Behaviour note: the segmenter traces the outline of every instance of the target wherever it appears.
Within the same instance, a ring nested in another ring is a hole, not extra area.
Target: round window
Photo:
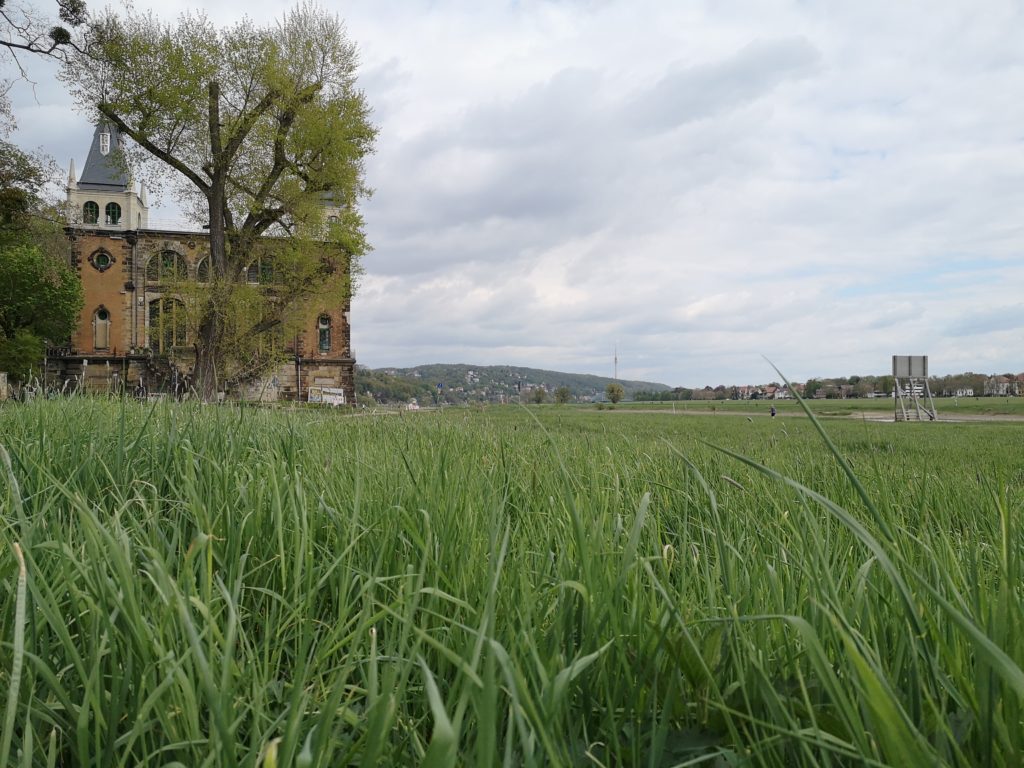
[[[88,257],[88,262],[96,269],[101,272],[103,272],[110,268],[114,263],[114,258],[107,252],[101,250],[93,253]]]
[[[105,309],[100,309],[97,313],[97,319],[100,321],[107,321],[109,318],[109,312]]]

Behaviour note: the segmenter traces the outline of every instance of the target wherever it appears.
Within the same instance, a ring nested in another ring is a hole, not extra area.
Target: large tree
[[[67,264],[52,258],[37,245],[20,244],[0,247],[0,369],[11,373],[15,382],[23,381],[32,370],[39,374],[46,343],[59,344],[66,342],[75,325],[82,302],[81,287],[77,277]]]
[[[167,172],[181,203],[210,231],[211,284],[190,298],[195,309],[195,374],[198,391],[209,397],[224,380],[254,372],[253,360],[268,360],[253,350],[277,347],[292,334],[284,319],[299,316],[310,302],[330,295],[336,304],[347,298],[360,256],[368,249],[357,204],[366,193],[363,161],[376,136],[364,95],[355,85],[357,54],[338,18],[307,4],[289,11],[278,24],[263,29],[246,20],[226,29],[216,29],[203,15],[184,15],[174,24],[165,24],[150,14],[105,15],[94,27],[101,67],[73,56],[63,74],[80,102],[97,119],[107,119],[131,139],[126,158],[133,167]],[[271,281],[257,289],[247,283],[245,272],[257,257]],[[325,223],[325,207],[330,209],[333,221]]]
[[[53,166],[48,159],[38,154],[27,153],[7,141],[0,140],[0,246],[20,241],[31,224],[32,214],[38,212],[42,204],[40,191],[52,177]]]
[[[52,180],[54,168],[47,158],[26,153],[9,143],[0,140],[0,369],[11,373],[15,382],[23,381],[32,370],[39,373],[46,342],[58,344],[66,341],[74,327],[82,303],[81,286],[66,259],[67,246],[55,208],[40,194],[45,184]]]

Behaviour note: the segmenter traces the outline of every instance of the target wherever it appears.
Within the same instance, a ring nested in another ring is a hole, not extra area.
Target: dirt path
[[[701,416],[763,418],[771,418],[762,411],[750,411],[728,410],[717,411],[693,409],[683,410],[626,408],[628,409],[616,409],[618,413],[664,414],[682,416]],[[1024,423],[1024,415],[1014,414],[995,414],[957,413],[951,414],[940,412],[937,421],[943,423],[966,423],[1015,422]],[[892,411],[854,411],[848,414],[839,415],[831,414],[814,414],[820,418],[830,420],[838,419],[861,420],[883,423],[895,423]],[[788,411],[784,414],[780,413],[776,418],[806,418],[805,413]]]

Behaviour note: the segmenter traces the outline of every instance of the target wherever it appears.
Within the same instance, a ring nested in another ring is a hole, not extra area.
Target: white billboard
[[[308,388],[307,393],[307,401],[311,403],[318,403],[333,406],[340,406],[346,404],[345,390],[342,388],[338,388],[322,386],[313,386]]]
[[[892,355],[892,364],[893,376],[899,378],[927,378],[928,374],[928,356],[908,356]]]

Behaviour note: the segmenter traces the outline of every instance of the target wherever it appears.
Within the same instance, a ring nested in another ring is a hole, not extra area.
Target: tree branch
[[[270,89],[264,96],[258,104],[244,117],[223,149],[225,158],[230,162],[239,149],[258,119],[272,106],[277,97],[276,93]]]
[[[89,57],[90,40],[87,36],[83,38],[84,46],[72,39],[72,34],[65,26],[57,25],[45,28],[42,20],[34,19],[25,8],[16,7],[15,11],[20,14],[20,19],[4,9],[4,1],[0,0],[0,18],[11,32],[21,40],[0,39],[0,46],[12,52],[16,50],[49,57],[62,61],[67,61],[67,48]],[[85,3],[80,0],[58,0],[60,20],[73,28],[80,27],[88,21]]]
[[[101,104],[97,106],[101,113],[115,124],[121,131],[130,137],[148,152],[184,175],[198,187],[205,195],[209,194],[210,186],[200,175],[180,160],[156,145],[144,134],[132,128],[107,104]]]

